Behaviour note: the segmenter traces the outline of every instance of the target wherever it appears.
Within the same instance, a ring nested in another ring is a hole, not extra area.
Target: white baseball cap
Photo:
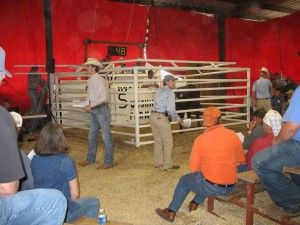
[[[271,110],[268,111],[265,115],[263,119],[263,122],[269,126],[271,127],[271,120],[277,121],[281,123],[282,119],[282,117],[279,112],[276,111],[271,109]]]
[[[5,52],[1,46],[0,48],[0,71],[1,71],[9,77],[12,77],[12,74],[8,71],[5,69],[5,59],[6,55]]]
[[[15,122],[17,127],[19,128],[22,127],[23,120],[21,115],[20,114],[13,111],[11,112],[10,113],[13,118]]]

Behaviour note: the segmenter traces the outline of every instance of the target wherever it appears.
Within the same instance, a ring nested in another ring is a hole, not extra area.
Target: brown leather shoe
[[[83,162],[78,162],[78,166],[79,165],[84,167],[89,165],[93,163],[90,163],[86,161],[81,161]]]
[[[176,216],[176,213],[175,213],[171,211],[167,208],[163,209],[158,208],[157,207],[156,212],[160,217],[169,222],[173,222]]]
[[[113,167],[113,165],[106,165],[105,164],[98,166],[97,169],[98,170],[104,169],[102,170],[106,169],[109,169]]]
[[[189,205],[189,212],[191,212],[197,210],[198,206],[198,204],[193,201],[191,201]]]

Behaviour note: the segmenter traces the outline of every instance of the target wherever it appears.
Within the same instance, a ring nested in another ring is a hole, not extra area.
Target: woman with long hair
[[[79,187],[76,170],[73,159],[66,154],[69,148],[61,126],[57,124],[49,123],[42,129],[38,140],[35,149],[36,154],[33,158],[31,164],[31,168],[34,180],[34,188],[49,188],[56,189],[62,192],[68,201],[68,207],[65,222],[70,223],[83,216],[94,218],[97,217],[99,205],[100,204],[98,199],[94,197],[83,198],[79,199]]]

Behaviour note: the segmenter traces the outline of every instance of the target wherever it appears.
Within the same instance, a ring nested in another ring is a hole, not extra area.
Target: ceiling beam
[[[274,5],[269,3],[264,0],[242,0],[244,1],[236,0],[217,0],[220,2],[229,3],[234,5],[237,7],[233,10],[229,11],[224,11],[214,8],[203,7],[195,5],[188,5],[180,3],[172,3],[172,1],[160,0],[107,0],[114,2],[121,2],[141,5],[173,9],[202,13],[209,14],[214,14],[215,16],[219,15],[223,15],[226,17],[232,17],[259,21],[263,21],[264,18],[253,15],[245,11],[253,7],[260,9],[273,11],[278,12],[291,14],[292,13],[299,12],[296,10],[280,6]],[[199,5],[201,2],[199,0]]]
[[[246,0],[242,1],[238,0],[217,0],[220,2],[230,3],[246,9],[253,6],[258,8],[268,10],[277,12],[288,13],[290,14],[298,12],[298,10],[292,9],[285,7],[272,4],[269,3],[263,0]]]
[[[107,1],[116,2],[120,2],[136,4],[148,6],[155,6],[163,8],[175,9],[179,10],[195,12],[210,14],[220,14],[221,12],[222,11],[212,8],[206,8],[198,6],[186,5],[175,3],[162,1],[138,0],[109,0]]]
[[[296,10],[284,7],[271,4],[270,4],[266,2],[261,2],[260,7],[261,9],[265,9],[267,10],[279,12],[286,13],[290,14],[298,12],[298,10]]]

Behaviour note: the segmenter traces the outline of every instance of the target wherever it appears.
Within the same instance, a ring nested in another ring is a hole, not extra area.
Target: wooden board
[[[223,196],[217,196],[217,200],[218,199],[225,201],[231,201],[233,199],[239,199],[245,197],[246,197],[247,193],[247,183],[240,183],[242,184],[238,184],[237,189],[233,192],[230,194]],[[263,191],[265,190],[263,186],[260,184],[256,184],[258,185],[255,185],[254,193],[258,193]]]
[[[98,225],[99,223],[98,224],[98,219],[96,218],[91,218],[83,217],[73,222],[72,224],[83,225]],[[129,223],[113,221],[108,220],[105,225],[134,225],[130,223]],[[68,224],[66,223],[65,223],[66,225]]]
[[[249,171],[248,171],[240,173],[237,174],[238,178],[244,181],[246,181],[250,183],[260,183],[260,179],[259,178],[253,170]]]

